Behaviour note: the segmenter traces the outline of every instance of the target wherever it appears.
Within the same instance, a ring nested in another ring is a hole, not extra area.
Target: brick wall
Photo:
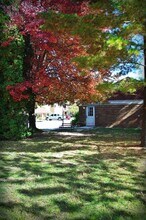
[[[96,105],[95,108],[95,126],[100,127],[134,127],[141,127],[142,117],[142,105],[136,104],[127,105],[125,104],[118,105],[106,104]],[[85,106],[81,106],[79,109],[80,113],[80,121],[81,125],[86,125],[86,111]]]
[[[86,106],[79,106],[79,125],[81,126],[85,126],[86,124]]]

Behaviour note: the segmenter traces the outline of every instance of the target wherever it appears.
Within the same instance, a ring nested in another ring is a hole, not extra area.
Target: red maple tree
[[[57,13],[60,12],[69,14],[76,13],[80,16],[87,14],[88,8],[86,3],[74,3],[68,0],[55,0],[49,1],[43,0],[39,1],[29,0],[22,0],[16,8],[15,5],[5,6],[3,8],[10,18],[9,26],[15,25],[23,36],[24,40],[23,76],[24,80],[23,82],[7,86],[7,89],[15,101],[20,101],[27,98],[28,102],[29,121],[30,127],[35,128],[34,114],[35,104],[36,101],[40,103],[49,103],[79,100],[86,101],[91,99],[91,97],[94,93],[94,79],[90,73],[81,74],[81,69],[71,60],[75,57],[85,53],[84,49],[81,45],[79,37],[70,35],[62,30],[54,30],[56,31],[42,29],[45,20],[42,18],[41,13],[49,10],[53,10]],[[4,42],[2,46],[8,46],[13,39],[11,38]]]

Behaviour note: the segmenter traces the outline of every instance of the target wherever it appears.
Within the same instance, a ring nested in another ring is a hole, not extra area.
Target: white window
[[[88,116],[93,116],[93,107],[88,107]]]

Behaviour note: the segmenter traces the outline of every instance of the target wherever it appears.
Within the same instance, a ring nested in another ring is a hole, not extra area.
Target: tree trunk
[[[27,105],[28,112],[29,116],[28,115],[29,128],[32,130],[30,131],[35,131],[39,129],[36,128],[36,124],[35,109],[35,98],[36,97],[32,96],[29,101]]]
[[[31,82],[32,81],[33,81],[32,67],[33,59],[33,49],[31,43],[30,35],[28,34],[24,36],[24,50],[23,67],[23,73],[24,79]],[[29,95],[29,99],[26,105],[27,105],[28,115],[29,128],[33,131],[37,130],[36,125],[35,108],[35,95],[32,91],[32,89],[31,89],[28,91]]]
[[[141,142],[141,146],[145,148],[146,148],[146,85],[144,85],[144,96],[143,111],[142,123],[142,127]],[[146,83],[146,35],[144,38],[144,83]]]

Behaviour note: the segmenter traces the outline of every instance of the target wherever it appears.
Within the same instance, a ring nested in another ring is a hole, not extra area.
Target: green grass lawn
[[[0,169],[1,173],[0,184],[0,203],[1,207],[0,214],[0,219],[7,220],[34,220],[38,219],[51,220],[132,220],[146,220],[146,185],[145,181],[146,173],[146,165],[144,151],[139,147],[140,131],[135,129],[98,129],[94,130],[77,132],[52,132],[24,140],[18,141],[0,141]]]

